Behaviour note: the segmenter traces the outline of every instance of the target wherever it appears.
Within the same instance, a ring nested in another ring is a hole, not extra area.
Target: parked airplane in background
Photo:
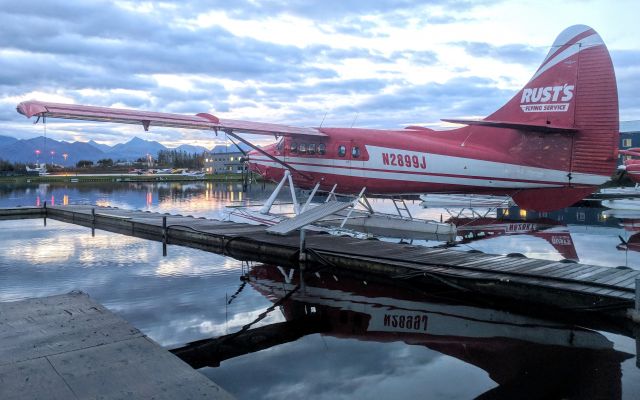
[[[26,171],[29,172],[37,172],[39,176],[43,176],[48,175],[48,172],[45,163],[39,163],[41,164],[36,163],[34,168],[32,168],[27,165],[26,166]]]
[[[620,150],[619,153],[626,156],[630,156],[630,158],[626,159],[622,167],[628,176],[632,181],[636,183],[640,183],[640,148],[630,148],[632,149]],[[639,158],[632,158],[637,157]]]
[[[548,54],[529,82],[504,106],[483,120],[443,120],[468,125],[454,130],[438,131],[416,125],[398,130],[382,130],[351,128],[305,128],[283,125],[221,119],[209,114],[186,115],[31,101],[20,103],[17,110],[28,117],[33,116],[140,124],[147,130],[152,126],[158,126],[221,131],[255,148],[249,155],[250,168],[270,180],[279,181],[288,169],[296,185],[308,189],[320,182],[320,190],[329,190],[337,184],[337,193],[359,193],[365,187],[367,194],[394,196],[432,192],[449,193],[480,193],[510,195],[520,207],[542,211],[558,209],[579,201],[609,179],[616,167],[619,131],[618,99],[615,75],[608,51],[599,35],[590,27],[577,25],[564,30],[553,44]],[[258,149],[237,133],[273,135],[281,139],[278,143]]]

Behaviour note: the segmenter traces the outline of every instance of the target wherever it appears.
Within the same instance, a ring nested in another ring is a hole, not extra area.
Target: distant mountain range
[[[107,158],[114,160],[132,161],[150,154],[155,158],[160,150],[175,150],[190,153],[196,153],[209,152],[213,153],[230,152],[238,152],[236,145],[227,146],[219,145],[210,150],[202,146],[188,145],[182,145],[175,148],[169,148],[156,141],[149,141],[135,137],[129,141],[111,146],[93,141],[85,142],[73,142],[59,141],[41,136],[30,139],[17,139],[12,137],[0,135],[0,159],[12,162],[35,163],[37,158],[39,162],[53,163],[68,166],[74,165],[80,160],[87,160],[96,161]],[[241,143],[242,150],[247,151],[249,147]],[[64,154],[68,155],[65,160]],[[37,150],[41,153],[36,154]]]

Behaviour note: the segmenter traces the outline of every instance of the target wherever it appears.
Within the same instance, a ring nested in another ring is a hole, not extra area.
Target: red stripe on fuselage
[[[536,180],[520,179],[474,175],[466,175],[442,173],[438,173],[404,170],[394,170],[377,168],[340,166],[299,162],[288,161],[287,163],[293,166],[306,166],[355,171],[383,172],[403,174],[427,176],[433,176],[448,177],[464,179],[471,179],[509,182],[530,183],[540,184],[557,185],[561,186],[566,184],[566,182]],[[385,178],[368,178],[365,176],[353,176],[352,174],[351,179],[358,179],[379,180]],[[326,175],[323,173],[316,173],[312,171],[303,170],[306,174],[317,175]],[[283,172],[283,169],[279,167],[269,167],[279,169]],[[263,162],[272,162],[268,160],[260,160]],[[404,181],[407,182],[414,182],[412,181]]]

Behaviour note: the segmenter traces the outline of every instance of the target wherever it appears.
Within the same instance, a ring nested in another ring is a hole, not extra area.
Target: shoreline
[[[207,174],[203,177],[188,176],[176,174],[145,174],[141,175],[133,174],[75,174],[70,174],[35,176],[26,175],[14,176],[0,176],[0,184],[16,184],[39,183],[74,183],[97,182],[169,182],[192,181],[235,182],[243,182],[243,174]]]

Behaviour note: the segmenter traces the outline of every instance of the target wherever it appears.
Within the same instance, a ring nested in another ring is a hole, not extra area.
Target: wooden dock
[[[154,342],[123,320],[92,300],[85,293],[73,292],[69,294],[5,303],[0,303],[0,399],[85,399],[89,398],[112,399],[136,398],[145,399],[232,399],[230,395],[206,377]]]
[[[523,304],[540,305],[560,310],[587,311],[610,317],[627,319],[638,314],[633,312],[634,306],[636,281],[640,276],[640,271],[580,264],[478,253],[359,239],[306,232],[306,251],[309,261],[333,267],[375,274],[384,278],[443,284],[456,289],[517,301]],[[298,264],[300,249],[299,233],[283,236],[274,236],[265,232],[266,227],[177,215],[172,215],[114,208],[75,205],[49,207],[43,212],[42,208],[32,208],[34,217],[43,217],[172,244],[192,247],[231,256],[235,258],[294,266]],[[27,211],[23,209],[0,209],[0,218],[8,218],[13,213],[24,219]]]

